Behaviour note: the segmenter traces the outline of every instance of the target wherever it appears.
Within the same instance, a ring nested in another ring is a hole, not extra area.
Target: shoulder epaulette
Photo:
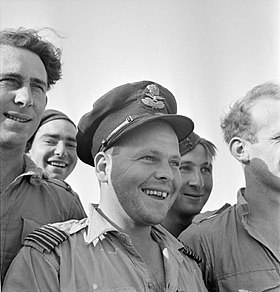
[[[183,242],[179,240],[183,245],[184,246],[182,250],[182,252],[188,256],[189,257],[196,261],[198,264],[202,262],[202,260],[200,256],[187,245],[183,243]]]
[[[64,181],[62,180],[52,178],[48,178],[48,182],[50,182],[67,190],[68,190],[68,191],[73,193],[73,191],[70,185]]]
[[[231,206],[231,205],[227,203],[220,208],[216,210],[211,211],[207,211],[203,213],[200,213],[193,218],[192,223],[199,223],[212,218],[220,214],[225,210]]]
[[[23,245],[30,245],[27,243],[31,242],[36,244],[42,249],[48,252],[50,252],[57,246],[69,238],[70,234],[50,224],[49,224],[37,229],[36,229],[27,236],[25,237]]]

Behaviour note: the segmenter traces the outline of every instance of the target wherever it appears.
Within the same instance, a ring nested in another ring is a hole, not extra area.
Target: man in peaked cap
[[[77,144],[78,156],[84,162],[95,167],[95,171],[100,184],[100,202],[98,208],[92,206],[87,219],[47,225],[42,229],[37,230],[25,239],[23,248],[9,270],[3,291],[15,291],[19,290],[32,291],[110,291],[206,291],[198,265],[194,260],[195,256],[180,243],[160,225],[174,201],[181,185],[179,142],[193,131],[193,122],[187,117],[176,115],[176,102],[172,93],[160,85],[150,81],[141,81],[120,86],[110,91],[95,102],[91,111],[82,117],[78,125]]]
[[[32,160],[52,178],[64,180],[69,176],[74,169],[77,163],[76,138],[77,129],[74,123],[67,115],[60,111],[52,109],[46,109],[44,113],[39,125],[36,131],[30,139],[28,140],[26,150]]]

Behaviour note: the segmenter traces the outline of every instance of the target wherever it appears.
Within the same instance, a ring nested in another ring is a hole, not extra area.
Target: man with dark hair
[[[44,113],[39,125],[36,131],[31,138],[27,141],[26,151],[32,160],[52,178],[64,180],[69,176],[74,169],[77,163],[76,142],[76,135],[77,131],[76,126],[72,120],[67,115],[60,111],[52,109],[46,109]]]
[[[42,173],[25,153],[26,143],[36,130],[42,117],[47,101],[46,92],[61,76],[61,70],[60,51],[51,44],[41,39],[36,31],[32,30],[18,29],[20,30],[6,30],[0,31],[0,100],[1,104],[0,111],[0,184],[1,200],[0,204],[1,210],[1,283],[10,264],[22,245],[22,239],[36,227],[43,224],[75,218],[79,219],[84,217],[85,213],[78,197],[71,192],[65,184],[57,180],[49,180],[46,175]]]
[[[237,203],[218,214],[191,226],[180,235],[180,239],[191,246],[202,258],[201,268],[207,288],[211,291],[280,291],[280,231],[279,227],[280,217],[280,85],[269,82],[255,87],[242,98],[234,103],[221,122],[221,126],[224,133],[224,138],[232,154],[240,163],[243,169],[246,186],[239,190]]]
[[[162,223],[163,226],[176,237],[191,224],[194,217],[198,215],[208,200],[213,187],[212,163],[216,154],[216,147],[212,142],[200,137],[193,132],[187,138],[180,142],[179,146],[181,157],[181,162],[180,171],[182,179],[182,186],[178,195],[174,203],[168,212],[166,217]]]
[[[123,85],[113,89],[96,101],[92,110],[83,116],[78,125],[77,144],[77,152],[80,159],[87,164],[95,167],[95,171],[100,184],[100,202],[98,208],[92,207],[88,218],[80,221],[76,220],[47,225],[26,237],[23,248],[13,262],[8,272],[3,291],[130,291],[191,291],[189,292],[206,291],[199,268],[194,259],[194,255],[160,225],[173,202],[181,185],[181,176],[179,171],[180,159],[178,140],[181,140],[193,130],[193,123],[189,118],[175,114],[177,109],[175,98],[170,91],[158,84],[150,81],[142,81]]]

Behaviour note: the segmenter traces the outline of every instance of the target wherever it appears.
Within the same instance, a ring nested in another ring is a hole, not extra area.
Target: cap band
[[[110,140],[111,140],[119,133],[124,129],[132,122],[135,120],[130,116],[128,116],[124,122],[117,127],[104,139],[102,141],[101,151],[106,149],[108,146]]]

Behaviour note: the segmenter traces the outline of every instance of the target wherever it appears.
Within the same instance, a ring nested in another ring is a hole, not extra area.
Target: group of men
[[[232,154],[242,164],[247,186],[239,191],[237,205],[231,206],[227,205],[216,211],[199,214],[209,197],[213,187],[212,163],[216,153],[215,144],[195,134],[193,121],[186,116],[178,115],[175,96],[167,89],[154,81],[141,81],[122,85],[111,90],[95,101],[91,110],[82,117],[76,130],[75,124],[64,114],[55,110],[45,110],[47,101],[46,93],[61,77],[61,51],[41,38],[36,30],[14,30],[0,31],[0,83],[1,117],[0,121],[1,189],[1,284],[3,291],[241,291],[279,291],[280,287],[280,195],[280,86],[274,83],[266,83],[252,89],[246,96],[235,103],[221,122],[225,140]],[[100,187],[100,201],[97,207],[92,205],[87,218],[78,196],[64,180],[74,168],[77,162],[77,154],[80,160],[94,168]]]

